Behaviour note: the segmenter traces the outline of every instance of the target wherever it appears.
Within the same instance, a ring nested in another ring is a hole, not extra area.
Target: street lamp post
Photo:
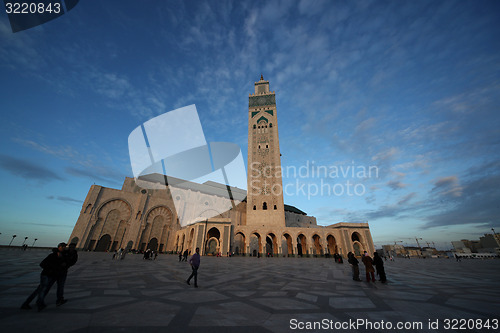
[[[23,247],[25,243],[28,238],[29,237],[25,237],[22,245]]]
[[[16,239],[17,235],[13,235],[12,238],[12,239],[9,244],[9,248],[10,247],[15,237]]]
[[[32,248],[37,240],[37,238],[35,238],[33,243],[32,246]]]

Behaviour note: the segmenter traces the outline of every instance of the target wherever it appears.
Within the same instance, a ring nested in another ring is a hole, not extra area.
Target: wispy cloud
[[[437,191],[439,196],[451,197],[453,200],[449,202],[443,209],[427,217],[425,227],[431,227],[457,225],[473,224],[494,226],[498,227],[500,222],[500,207],[498,204],[498,198],[500,198],[500,179],[499,162],[496,162],[469,169],[464,175],[465,179],[462,179],[462,184],[458,186],[458,178],[454,176],[447,177],[437,180],[433,191]],[[483,171],[479,175],[474,172],[479,169]]]
[[[450,176],[448,177],[440,178],[434,183],[433,192],[439,192],[439,194],[443,196],[456,197],[461,197],[463,189],[459,184],[458,178],[455,176]]]
[[[396,180],[392,180],[387,183],[387,185],[393,190],[397,190],[406,188],[408,185],[401,182],[401,181]]]
[[[24,159],[20,159],[10,156],[4,155],[0,155],[0,167],[5,170],[16,176],[29,180],[34,179],[43,182],[53,181],[57,180],[60,181],[66,180],[57,173],[49,169]]]
[[[19,224],[36,226],[38,227],[65,228],[69,229],[73,229],[74,225],[72,224],[67,225],[65,224],[56,224],[38,223],[20,222],[19,223]]]
[[[66,167],[65,170],[67,174],[74,176],[87,178],[96,181],[101,181],[107,183],[107,182],[118,183],[124,180],[124,176],[113,174],[112,170],[106,169],[102,170],[94,169],[86,169],[71,167]]]
[[[65,196],[48,196],[47,199],[52,200],[57,200],[65,202],[74,203],[82,204],[83,202],[84,201],[72,198]]]
[[[68,161],[77,166],[69,166],[65,168],[65,172],[73,176],[82,177],[86,177],[94,181],[111,182],[117,184],[124,180],[125,174],[124,172],[117,172],[115,167],[110,165],[105,165],[103,160],[97,161],[89,155],[81,153],[80,151],[69,145],[57,146],[53,146],[27,139],[13,138],[15,142],[52,156],[56,157],[62,160]]]

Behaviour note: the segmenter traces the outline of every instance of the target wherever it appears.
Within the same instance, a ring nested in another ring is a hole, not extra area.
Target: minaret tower
[[[247,215],[246,220],[247,225],[285,227],[285,221],[281,167],[278,131],[277,113],[275,97],[275,93],[269,91],[269,81],[264,80],[262,74],[260,81],[255,82],[255,93],[249,96],[248,148],[248,172]]]

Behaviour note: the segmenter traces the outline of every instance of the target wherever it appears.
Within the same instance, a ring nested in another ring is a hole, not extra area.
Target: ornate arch
[[[353,251],[356,257],[357,256],[362,256],[364,251],[366,251],[365,248],[362,243],[358,241],[354,241],[353,244]]]
[[[170,218],[169,219],[169,221],[166,221],[167,225],[171,223],[174,215],[169,207],[165,206],[155,206],[148,211],[146,216],[146,223],[152,223],[155,217],[159,215]]]
[[[112,198],[102,203],[96,210],[93,218],[95,222],[91,227],[85,243],[85,249],[93,250],[95,245],[103,235],[108,234],[111,236],[111,243],[117,243],[121,241],[121,235],[117,236],[117,231],[119,231],[121,226],[128,224],[132,215],[132,206],[125,200],[121,198]]]
[[[237,255],[246,253],[246,249],[247,239],[245,233],[242,231],[238,230],[234,232],[234,244],[235,252]]]
[[[168,235],[168,230],[172,223],[173,219],[173,214],[170,208],[166,206],[161,205],[150,208],[146,215],[145,223],[141,239],[141,249],[145,243],[149,245],[153,239],[156,239],[158,244],[158,248],[161,252],[165,249]]]
[[[359,241],[357,242],[363,243],[363,239],[360,233],[356,231],[354,231],[351,235],[351,241],[354,242]]]
[[[126,200],[119,198],[113,198],[106,201],[100,205],[96,211],[96,215],[97,219],[101,218],[105,218],[108,213],[112,210],[116,209],[120,212],[120,216],[121,220],[128,222],[132,214],[131,206]]]

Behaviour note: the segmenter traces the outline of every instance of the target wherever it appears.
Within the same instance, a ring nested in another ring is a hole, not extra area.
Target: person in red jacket
[[[366,276],[367,283],[368,282],[370,282],[370,276],[371,274],[372,281],[375,282],[375,277],[374,273],[375,271],[373,265],[373,259],[368,255],[367,251],[364,251],[364,256],[363,254],[362,261],[365,266]]]

